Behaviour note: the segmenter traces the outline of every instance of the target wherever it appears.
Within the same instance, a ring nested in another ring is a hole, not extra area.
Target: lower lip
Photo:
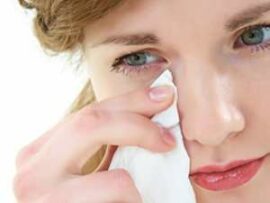
[[[240,166],[223,172],[201,173],[196,173],[198,174],[191,175],[192,180],[197,184],[202,187],[206,189],[214,191],[229,190],[244,184],[250,180],[254,177],[262,165],[264,158],[261,158]]]

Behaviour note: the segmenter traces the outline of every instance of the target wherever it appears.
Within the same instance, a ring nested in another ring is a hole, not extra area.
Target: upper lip
[[[208,165],[200,167],[197,169],[191,172],[190,175],[195,175],[201,173],[209,173],[220,172],[224,172],[229,170],[246,164],[262,158],[264,157],[259,157],[257,158],[241,160],[237,160],[224,165]]]

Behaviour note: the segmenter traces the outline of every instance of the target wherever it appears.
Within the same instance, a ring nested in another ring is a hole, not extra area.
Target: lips
[[[224,166],[214,166],[214,165],[202,167],[197,170],[192,172],[190,176],[195,183],[204,188],[210,190],[216,191],[227,190],[232,189],[241,185],[242,185],[252,179],[256,174],[260,168],[263,162],[265,157],[261,157],[261,158],[246,160],[235,161],[228,164]]]

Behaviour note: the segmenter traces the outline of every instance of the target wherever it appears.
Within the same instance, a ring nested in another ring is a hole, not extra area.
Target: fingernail
[[[168,85],[164,85],[164,86],[155,87],[150,89],[149,96],[151,100],[160,102],[165,100],[170,97],[173,93],[173,89],[172,87]]]
[[[169,130],[163,127],[159,126],[160,128],[160,129],[162,136],[163,141],[168,145],[173,146],[176,144],[176,141],[174,137],[170,132]]]

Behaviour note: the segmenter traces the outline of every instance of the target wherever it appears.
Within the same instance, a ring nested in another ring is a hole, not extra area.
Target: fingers
[[[172,86],[166,85],[161,87],[151,88],[147,87],[127,93],[123,95],[105,100],[98,103],[94,103],[86,108],[85,111],[89,107],[91,112],[92,109],[98,110],[121,111],[127,111],[143,115],[147,117],[150,117],[157,113],[158,113],[165,109],[171,105],[174,97],[173,92]]]
[[[154,100],[150,97],[148,88],[129,93],[97,103],[92,104],[69,116],[45,134],[22,150],[16,162],[20,165],[15,181],[15,189],[18,193],[19,199],[31,199],[41,197],[43,193],[50,194],[63,194],[58,196],[55,195],[45,196],[49,198],[64,198],[68,195],[71,200],[82,197],[80,190],[74,189],[79,187],[79,183],[92,190],[84,190],[85,194],[89,194],[89,198],[93,198],[91,202],[109,202],[114,199],[116,200],[110,202],[140,202],[135,189],[125,185],[131,185],[126,174],[118,176],[111,172],[102,173],[97,172],[86,176],[73,176],[80,173],[82,167],[88,158],[94,154],[102,145],[131,146],[139,146],[153,151],[164,152],[172,149],[175,144],[173,137],[169,135],[169,131],[166,131],[147,118],[163,110],[171,104],[173,100],[173,91],[166,97],[161,90],[161,94],[157,94]],[[66,179],[70,179],[71,176],[75,178],[69,184],[65,185]],[[59,192],[51,193],[47,193],[52,189]],[[119,198],[126,195],[125,200]],[[104,196],[104,190],[109,196]],[[49,202],[63,202],[61,201],[46,201]],[[98,191],[94,188],[99,185]],[[134,198],[128,194],[133,194]],[[70,189],[73,188],[74,194]],[[121,183],[124,178],[124,184]],[[108,179],[112,181],[107,182]]]
[[[128,172],[122,169],[114,169],[116,170],[98,172],[93,174],[90,174],[86,176],[76,177],[63,183],[62,185],[48,195],[44,197],[43,202],[58,202],[73,203],[82,202],[105,203],[105,202],[112,203],[118,202],[125,203],[142,203],[142,200],[138,191],[133,181]]]
[[[54,167],[56,171],[60,168],[65,168],[71,172],[76,174],[79,173],[81,168],[88,158],[92,155],[103,145],[136,146],[142,147],[152,151],[161,152],[169,151],[175,143],[168,141],[169,131],[162,131],[159,126],[145,117],[140,115],[127,112],[113,112],[93,111],[92,113],[81,115],[68,122],[64,125],[56,132],[57,136],[52,137],[41,150],[39,155],[43,162],[48,164],[54,159]]]
[[[37,139],[33,141],[29,144],[25,146],[21,149],[20,150],[16,158],[16,168],[18,169],[34,155],[38,152],[43,145],[47,142],[52,135],[51,131],[52,133],[54,129],[53,127],[52,129],[45,133],[41,136],[37,138]]]
[[[169,86],[164,86],[167,88],[162,87],[158,89],[159,88],[153,88],[145,87],[145,88],[133,91],[126,94],[97,103],[93,103],[85,107],[78,112],[74,113],[61,122],[52,129],[22,149],[18,154],[16,161],[16,165],[17,169],[25,162],[39,151],[39,150],[48,140],[56,130],[67,120],[71,119],[74,117],[79,117],[82,113],[82,115],[92,113],[94,109],[96,111],[100,110],[105,111],[105,110],[112,111],[127,111],[137,113],[149,117],[161,111],[165,108],[169,106],[173,100],[173,89]],[[166,88],[167,90],[167,95],[166,92]]]
[[[123,169],[114,169],[114,170],[98,172],[83,176],[67,176],[61,179],[51,181],[44,184],[43,180],[45,180],[42,174],[37,174],[34,170],[32,174],[30,171],[18,174],[14,182],[14,191],[17,199],[21,202],[62,202],[69,203],[90,202],[101,203],[108,202],[115,203],[113,202],[138,203],[142,202],[140,195],[133,181],[128,172]]]

